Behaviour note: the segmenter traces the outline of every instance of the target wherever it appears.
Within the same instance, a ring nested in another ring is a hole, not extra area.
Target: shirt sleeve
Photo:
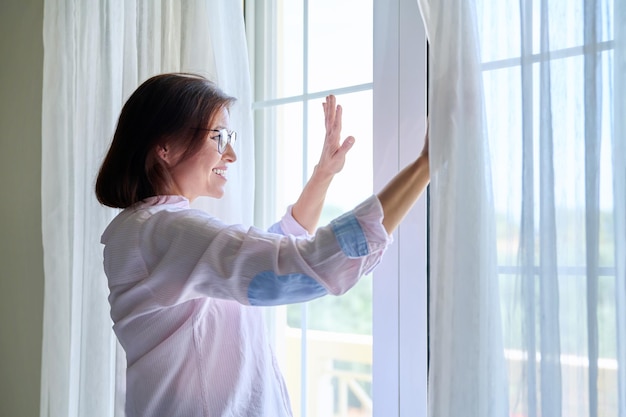
[[[284,215],[279,222],[272,225],[268,230],[269,232],[278,234],[286,236],[286,235],[290,235],[309,238],[313,237],[293,216],[292,211],[293,205],[290,205]]]
[[[246,305],[277,305],[307,301],[328,294],[342,294],[357,283],[359,278],[373,269],[379,262],[385,250],[392,240],[382,225],[382,208],[377,198],[372,196],[353,210],[332,221],[329,225],[319,228],[313,237],[298,237],[290,234],[283,236],[253,228],[246,229],[239,225],[228,225],[194,210],[185,210],[178,212],[157,212],[144,222],[139,239],[147,277],[132,289],[148,294],[153,301],[162,306],[174,305],[194,298],[205,297],[232,299]]]

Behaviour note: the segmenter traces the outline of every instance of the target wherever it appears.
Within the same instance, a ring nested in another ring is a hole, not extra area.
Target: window
[[[540,369],[542,320],[540,316],[540,282],[545,279],[543,268],[550,245],[554,245],[554,274],[558,285],[556,295],[548,301],[557,306],[559,368],[564,415],[580,415],[588,412],[593,401],[601,414],[616,415],[618,404],[618,379],[615,248],[614,223],[612,141],[612,70],[614,57],[613,2],[596,2],[594,11],[560,2],[523,2],[524,8],[515,3],[479,1],[479,25],[483,40],[483,76],[492,163],[498,240],[497,244],[505,352],[509,372],[511,412],[527,416],[535,412],[532,399],[524,398],[518,385],[534,386]],[[545,185],[546,170],[539,124],[548,115],[554,150],[549,162],[554,166],[551,203],[555,218],[552,232],[554,243],[539,237],[548,227],[542,225],[547,197]],[[593,226],[594,208],[586,206],[586,194],[594,181],[585,170],[586,159],[591,152],[590,139],[598,143],[597,226]],[[597,59],[602,72],[589,77],[586,60]],[[530,249],[528,259],[520,264],[518,248],[521,244]],[[589,261],[595,251],[591,245],[593,230],[597,232],[597,260]],[[588,377],[595,361],[597,383]],[[589,346],[588,338],[597,337],[595,353]],[[532,274],[523,272],[526,262],[532,266]],[[595,38],[589,27],[597,24]],[[592,284],[587,280],[595,275],[598,282]],[[593,124],[597,124],[594,132],[586,131]],[[529,294],[523,303],[520,294]],[[551,84],[547,87],[543,84],[547,78]],[[589,99],[589,91],[597,96]],[[519,219],[529,220],[525,226]],[[589,399],[592,390],[596,398]],[[547,96],[552,103],[544,103]],[[549,75],[541,74],[547,68]]]
[[[269,226],[297,196],[316,163],[324,136],[322,101],[327,94],[333,93],[344,108],[343,136],[352,135],[358,138],[344,169],[331,186],[320,224],[324,224],[381,188],[390,177],[419,153],[425,125],[425,38],[416,1],[398,0],[384,3],[377,0],[267,0],[246,3],[246,19],[255,97],[255,125],[257,172],[255,220],[258,226]],[[309,303],[273,309],[268,315],[279,359],[287,381],[295,415],[306,416],[426,415],[426,390],[425,202],[421,202],[395,236],[395,241],[381,266],[343,297],[326,297]]]

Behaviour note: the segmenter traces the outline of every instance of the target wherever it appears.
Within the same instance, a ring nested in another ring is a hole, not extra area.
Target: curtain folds
[[[101,233],[116,212],[99,205],[93,191],[97,170],[111,140],[120,110],[125,100],[140,83],[156,73],[179,71],[199,73],[217,82],[225,92],[239,98],[231,113],[231,123],[243,145],[237,147],[238,161],[230,170],[230,191],[221,201],[193,203],[228,221],[252,223],[252,204],[241,204],[253,198],[254,151],[252,137],[251,95],[241,3],[213,0],[178,1],[168,0],[129,0],[122,2],[100,2],[96,4],[78,1],[46,0],[44,6],[44,64],[42,134],[42,233],[44,252],[45,284],[41,395],[41,416],[123,416],[125,359],[112,331],[107,300],[108,290],[102,267]]]
[[[626,208],[626,39],[626,3],[620,0],[583,0],[575,4],[553,0],[479,0],[438,2],[418,0],[428,30],[430,43],[431,205],[431,253],[429,411],[431,416],[477,415],[626,417]],[[506,392],[497,388],[503,370]],[[466,398],[476,390],[475,399]]]
[[[466,0],[434,1],[419,1],[430,43],[429,72],[430,165],[431,169],[430,201],[431,217],[429,316],[429,415],[441,417],[450,416],[485,417],[506,415],[507,403],[504,353],[502,345],[496,258],[495,234],[489,153],[484,115],[484,104],[475,2]]]

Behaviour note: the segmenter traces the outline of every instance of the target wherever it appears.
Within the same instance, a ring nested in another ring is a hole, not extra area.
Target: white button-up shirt
[[[382,226],[382,209],[376,197],[372,196],[352,211],[340,217],[310,236],[293,218],[289,212],[267,232],[238,225],[228,225],[202,211],[191,209],[188,200],[179,196],[162,196],[148,199],[121,212],[106,229],[101,240],[104,245],[104,268],[109,282],[111,313],[115,332],[127,355],[127,384],[126,409],[127,417],[292,416],[284,382],[267,339],[261,312],[256,306],[278,305],[305,301],[328,294],[341,295],[377,264],[391,239]]]

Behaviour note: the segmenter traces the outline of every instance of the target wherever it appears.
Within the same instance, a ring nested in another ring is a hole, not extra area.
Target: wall
[[[42,26],[43,22],[43,0],[0,0],[0,9],[0,206],[0,416],[13,417],[39,416],[40,376],[42,336],[43,292],[44,285],[41,234],[41,167],[41,112],[43,64]]]

